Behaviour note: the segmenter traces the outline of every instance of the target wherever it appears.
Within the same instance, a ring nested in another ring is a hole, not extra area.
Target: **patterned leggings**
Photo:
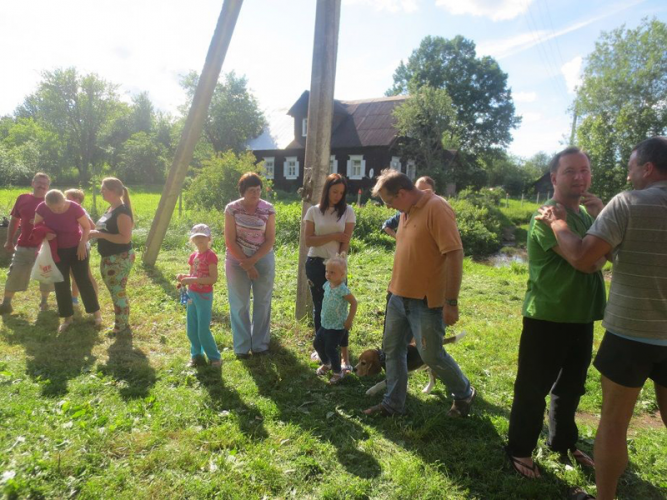
[[[130,310],[129,301],[126,292],[127,279],[135,260],[135,254],[133,249],[128,250],[130,251],[101,258],[100,266],[100,270],[102,278],[111,295],[114,306],[115,318],[115,329],[119,331],[128,328],[129,324],[129,316]]]

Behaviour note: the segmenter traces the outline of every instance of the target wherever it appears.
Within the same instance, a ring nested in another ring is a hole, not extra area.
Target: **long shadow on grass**
[[[205,387],[209,394],[212,408],[220,415],[229,414],[233,414],[238,424],[240,431],[252,440],[262,440],[267,438],[268,434],[263,425],[263,417],[261,413],[258,409],[249,407],[240,397],[237,392],[225,386],[221,376],[221,370],[206,366],[197,368],[197,378],[201,385]]]
[[[124,382],[119,392],[124,400],[146,397],[150,389],[156,382],[155,370],[150,365],[144,352],[134,347],[131,330],[117,335],[115,342],[108,348],[108,360],[106,364],[98,367],[99,372],[112,377],[116,380]]]
[[[161,287],[167,297],[173,297],[175,301],[177,296],[176,282],[175,277],[167,277],[161,270],[156,267],[150,266],[143,266],[142,269],[152,282]],[[229,314],[222,314],[214,301],[214,307],[212,313],[212,322],[223,325],[229,328],[230,326]],[[219,272],[222,272],[220,266],[219,267]]]
[[[57,334],[58,322],[57,315],[50,311],[40,312],[34,325],[19,316],[4,317],[5,339],[9,344],[21,344],[25,348],[27,372],[29,376],[40,384],[42,396],[59,397],[68,392],[68,381],[79,376],[82,372],[90,370],[96,359],[92,354],[92,348],[99,340],[99,335],[92,322],[86,319],[76,318],[74,324],[61,334]]]
[[[270,356],[255,356],[243,365],[254,379],[260,394],[273,400],[278,409],[278,419],[299,427],[323,441],[328,441],[336,450],[338,461],[349,473],[362,478],[377,478],[381,473],[381,468],[377,460],[371,455],[357,448],[356,442],[369,438],[367,432],[352,418],[346,415],[348,404],[344,401],[349,393],[345,386],[345,382],[333,387],[327,385],[315,375],[314,370],[281,344],[275,336],[271,341]],[[306,474],[309,479],[325,472],[316,460],[308,462]]]

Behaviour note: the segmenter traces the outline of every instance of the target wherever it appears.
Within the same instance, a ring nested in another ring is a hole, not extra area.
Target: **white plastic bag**
[[[31,273],[31,279],[37,280],[43,283],[48,284],[65,281],[62,274],[57,267],[53,259],[49,243],[45,240],[42,244]]]

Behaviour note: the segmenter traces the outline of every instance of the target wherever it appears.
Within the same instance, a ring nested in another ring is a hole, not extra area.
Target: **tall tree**
[[[667,38],[667,25],[655,19],[644,19],[636,29],[619,28],[601,35],[593,52],[586,58],[582,83],[577,92],[575,110],[581,119],[577,131],[578,144],[587,150],[592,159],[593,181],[592,190],[607,200],[626,186],[626,165],[633,146],[648,136],[667,134]]]
[[[259,136],[265,124],[265,119],[254,96],[247,87],[247,79],[243,77],[237,77],[233,71],[225,75],[225,81],[216,85],[209,109],[209,114],[204,129],[204,135],[216,152],[224,152],[230,150],[239,153],[245,150],[248,141]],[[187,92],[188,100],[182,109],[186,112],[190,107],[199,78],[198,74],[193,71],[181,79],[181,85]]]
[[[511,130],[517,127],[521,119],[515,116],[515,110],[510,90],[507,86],[507,74],[502,71],[494,59],[487,56],[477,58],[474,42],[461,36],[448,40],[441,37],[427,36],[408,59],[407,63],[401,62],[394,74],[394,86],[387,91],[387,95],[412,94],[425,85],[435,88],[445,89],[450,97],[456,113],[456,120],[460,147],[468,153],[474,155],[494,147],[506,147],[511,141]]]
[[[399,136],[398,147],[402,156],[415,160],[419,167],[419,174],[432,176],[439,185],[444,186],[446,182],[452,182],[452,156],[448,149],[458,149],[459,143],[456,111],[446,90],[427,86],[420,87],[404,104],[394,109],[394,115]]]
[[[94,74],[80,76],[74,67],[44,72],[37,91],[26,99],[23,105],[18,108],[15,114],[19,117],[32,117],[42,126],[59,135],[66,144],[70,159],[79,172],[80,180],[89,181],[92,172],[101,165],[105,153],[99,142],[100,132],[107,121],[112,117],[120,102],[116,91],[118,86],[105,81]]]

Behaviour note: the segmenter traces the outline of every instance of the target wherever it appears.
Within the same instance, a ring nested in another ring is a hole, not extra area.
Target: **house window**
[[[416,176],[416,165],[415,160],[408,160],[406,167],[406,175],[412,180],[414,180]]]
[[[302,121],[302,137],[306,137],[307,135],[307,128],[308,120],[307,118],[303,118]]]
[[[347,163],[347,177],[350,179],[361,179],[365,176],[365,172],[366,162],[363,158],[363,155],[350,155],[349,159]]]
[[[335,155],[331,155],[330,158],[329,170],[329,174],[338,173],[338,162]]]
[[[275,157],[265,157],[263,158],[264,162],[264,168],[267,180],[268,179],[274,179],[274,175]]]
[[[297,157],[286,157],[284,164],[284,177],[287,179],[297,179],[299,175],[299,163]]]
[[[390,167],[391,169],[396,171],[401,172],[401,165],[400,158],[395,156],[393,156],[390,163]]]

